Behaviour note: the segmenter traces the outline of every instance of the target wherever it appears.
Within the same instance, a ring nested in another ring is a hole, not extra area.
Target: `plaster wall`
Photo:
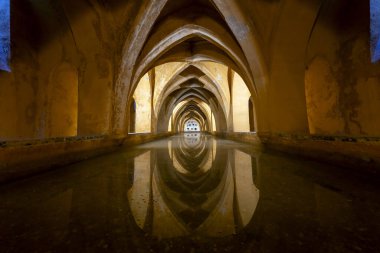
[[[134,94],[134,98],[136,103],[136,118],[135,133],[146,133],[151,132],[151,96],[152,98],[151,91],[151,87],[149,77],[146,73],[141,79],[136,89]]]
[[[276,22],[272,27],[272,33],[270,37],[266,37],[269,47],[267,56],[268,58],[269,73],[267,93],[268,98],[267,105],[262,109],[269,117],[268,121],[270,126],[268,130],[272,132],[282,132],[307,133],[309,130],[307,118],[304,77],[303,78],[305,53],[308,41],[308,36],[313,26],[315,18],[317,15],[318,5],[317,1],[306,1],[302,3],[299,1],[273,1],[273,5],[279,4],[279,10],[274,5],[272,14],[274,18],[271,22]]]
[[[10,63],[11,73],[0,71],[0,117],[8,119],[0,124],[0,139],[7,140],[46,138],[53,136],[72,136],[77,134],[82,135],[107,134],[111,123],[111,100],[114,78],[115,64],[121,43],[114,36],[118,33],[121,40],[128,29],[124,28],[124,32],[119,32],[119,24],[127,24],[126,19],[120,17],[117,22],[112,19],[112,15],[104,11],[104,7],[98,4],[81,1],[25,1],[17,0],[12,2],[11,25],[12,57]],[[123,11],[132,8],[129,4],[125,6],[119,6]],[[71,70],[61,70],[69,67],[61,67],[66,64],[70,66]],[[62,81],[64,74],[68,80],[63,85]],[[74,97],[64,99],[66,93]],[[78,106],[75,110],[75,99]],[[77,89],[73,90],[76,82]]]
[[[206,117],[209,119],[211,119],[211,115],[212,111],[209,105],[204,102],[201,102],[200,104],[203,108],[206,113]]]
[[[67,63],[63,63],[53,71],[49,84],[49,94],[51,94],[48,101],[48,124],[47,128],[48,130],[47,135],[50,137],[73,136],[77,136],[78,110],[78,79],[77,70]]]
[[[230,99],[230,93],[228,83],[228,67],[222,64],[211,62],[206,61],[206,62],[199,63],[199,65],[204,67],[205,69],[205,73],[207,73],[211,76],[213,80],[216,80],[218,86],[220,91],[223,95],[224,100],[226,101],[223,101],[226,105],[227,116],[228,115],[230,108],[229,109]]]
[[[233,98],[232,99],[233,121],[233,128],[234,132],[250,132],[249,117],[249,110],[248,103],[251,95],[245,83],[241,77],[236,72],[234,75],[232,87],[232,94]]]
[[[305,71],[305,81],[307,105],[310,133],[315,134],[346,135],[359,135],[380,136],[380,119],[378,111],[380,107],[380,63],[371,63],[370,38],[370,27],[368,15],[369,9],[369,1],[354,1],[349,3],[344,1],[335,1],[330,3],[325,3],[322,7],[321,12],[311,36],[307,54],[308,64]]]
[[[174,116],[170,116],[168,126],[168,132],[171,132],[172,130],[172,117]]]
[[[321,150],[332,143],[322,145],[307,133],[325,136],[357,136],[371,137],[380,135],[380,118],[377,113],[380,106],[380,63],[371,63],[369,1],[357,0],[347,1],[343,0],[325,1],[320,0],[300,1],[237,0],[233,1],[212,1],[219,12],[231,31],[242,50],[252,73],[256,90],[250,86],[257,110],[258,130],[265,142],[291,147],[297,146],[285,139],[296,141],[298,146],[313,152],[313,144]],[[12,0],[11,31],[11,43],[12,55],[10,63],[11,72],[0,71],[0,141],[37,139],[43,142],[51,137],[94,136],[127,136],[128,119],[127,98],[131,98],[133,73],[138,64],[136,60],[148,34],[166,1],[121,1],[72,0],[60,1]],[[199,38],[193,39],[183,46],[188,49],[185,59],[190,62],[201,59],[196,64],[214,80],[221,94],[221,101],[225,103],[228,129],[232,130],[231,125],[235,126],[235,131],[249,131],[249,114],[240,120],[238,109],[248,110],[248,98],[242,95],[236,96],[242,89],[235,90],[232,105],[228,81],[228,67],[208,60],[207,55],[193,55],[192,46],[206,43]],[[173,62],[155,67],[154,97],[141,103],[148,106],[153,99],[153,109],[161,99],[166,84],[185,63]],[[144,119],[135,121],[143,125],[141,129],[150,131],[149,122],[158,120],[150,108],[150,118],[148,110],[137,114]],[[353,156],[364,145],[343,142],[334,147]],[[217,103],[219,98],[209,100],[215,114],[211,119],[221,123],[222,109]],[[58,152],[63,157],[71,152],[66,149],[80,148],[82,144],[76,142],[67,146],[61,145]],[[176,50],[181,53],[181,41],[172,40],[180,46],[166,55],[174,61],[185,58],[176,58]],[[377,148],[370,144],[365,149],[370,155],[376,157]],[[15,162],[23,151],[15,150],[8,163]],[[299,145],[299,136],[310,138],[306,145]],[[108,147],[114,146],[105,138],[98,141]],[[227,57],[233,52],[218,52],[219,56]],[[97,145],[86,145],[87,150],[96,149]],[[148,8],[153,14],[145,18]],[[329,156],[335,152],[333,148],[325,156]],[[204,53],[213,48],[206,45]],[[240,139],[240,133],[230,133]],[[0,155],[9,154],[2,149]],[[369,164],[372,158],[364,157]],[[55,156],[53,151],[45,155]],[[230,106],[236,110],[231,114]],[[258,140],[249,135],[253,142]],[[205,98],[210,99],[206,91]]]
[[[177,104],[173,110],[172,116],[173,114],[175,118],[175,116],[176,116],[178,112],[187,101],[181,101],[181,102]]]
[[[116,56],[114,50],[108,50],[113,46],[115,46],[114,41],[111,40],[112,32],[115,32],[115,24],[101,10],[96,8],[92,11],[84,11],[81,15],[80,19],[76,18],[76,10],[88,8],[89,3],[81,1],[65,1],[64,8],[72,33],[76,35],[74,38],[79,56],[80,79],[78,113],[79,118],[78,123],[78,135],[106,134],[110,131],[111,107],[112,86],[114,81],[113,76],[113,68],[112,63]]]
[[[211,117],[212,127],[212,131],[215,132],[217,128],[216,127],[216,123],[214,114],[212,112]]]
[[[155,70],[155,85],[153,103],[155,110],[155,115],[157,116],[158,111],[157,113],[158,107],[157,109],[157,104],[160,99],[164,99],[162,98],[162,94],[165,90],[165,87],[169,80],[175,75],[178,70],[179,69],[185,65],[185,63],[181,62],[172,62],[170,63],[163,64],[161,65],[156,67]]]

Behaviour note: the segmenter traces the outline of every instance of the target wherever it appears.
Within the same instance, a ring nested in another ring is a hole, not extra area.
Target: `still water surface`
[[[261,152],[249,145],[218,139],[208,135],[190,133],[146,144],[72,165],[37,177],[0,187],[0,252],[380,252],[380,190],[376,179],[356,175],[341,168],[271,153]]]

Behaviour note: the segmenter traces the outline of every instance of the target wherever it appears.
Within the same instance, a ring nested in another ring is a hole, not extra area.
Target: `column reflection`
[[[131,209],[135,222],[143,231],[151,236],[161,239],[189,236],[210,237],[222,237],[237,233],[250,223],[259,199],[259,191],[254,184],[253,159],[250,155],[238,150],[231,149],[222,145],[209,136],[198,133],[189,133],[182,136],[172,138],[168,143],[167,149],[163,148],[149,151],[135,158],[133,172],[133,183],[128,192],[128,197]]]

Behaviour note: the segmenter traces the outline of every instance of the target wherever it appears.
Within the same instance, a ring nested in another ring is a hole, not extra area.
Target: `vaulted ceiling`
[[[255,97],[257,94],[252,71],[248,60],[240,43],[236,35],[241,35],[241,28],[233,27],[235,33],[231,28],[232,23],[238,24],[239,20],[227,22],[225,15],[228,10],[228,4],[205,0],[188,1],[184,0],[178,1],[172,0],[168,1],[156,1],[162,4],[150,2],[135,22],[145,25],[136,25],[135,30],[130,33],[123,51],[123,63],[118,78],[117,87],[121,94],[116,100],[116,106],[125,107],[143,75],[160,65],[172,62],[182,62],[187,63],[177,69],[171,70],[175,73],[162,90],[159,101],[155,107],[161,126],[156,128],[162,131],[167,124],[174,107],[183,101],[192,101],[192,106],[184,104],[182,109],[187,113],[179,114],[186,119],[198,113],[202,118],[201,107],[193,101],[202,101],[209,105],[213,113],[217,115],[218,125],[225,129],[230,107],[229,102],[229,94],[225,94],[215,78],[208,73],[206,68],[202,67],[201,62],[213,62],[226,66],[227,71],[234,71],[241,76]],[[204,117],[202,121],[206,122],[212,119]]]
[[[11,3],[11,73],[0,73],[1,85],[0,114],[9,120],[0,124],[0,129],[5,139],[15,139],[66,136],[109,135],[117,137],[128,135],[129,110],[133,95],[139,82],[144,75],[170,75],[169,80],[159,84],[159,94],[153,94],[154,120],[162,119],[155,127],[168,122],[171,110],[183,102],[197,101],[207,104],[215,117],[220,131],[231,125],[231,87],[224,86],[209,63],[217,64],[229,82],[237,75],[241,77],[248,89],[252,98],[259,132],[272,133],[378,133],[378,122],[376,117],[377,99],[365,99],[366,93],[377,94],[377,87],[359,83],[377,77],[377,66],[371,66],[369,44],[369,1],[319,0],[302,1],[268,0],[247,1],[243,0],[116,0],[106,1],[94,0],[80,1],[76,0],[54,1],[16,0]],[[173,63],[181,63],[170,74],[161,72],[161,67]],[[317,105],[321,104],[326,96],[333,100],[320,110]],[[364,69],[357,72],[351,69]],[[194,107],[187,107],[195,112]],[[10,112],[10,107],[16,111]]]

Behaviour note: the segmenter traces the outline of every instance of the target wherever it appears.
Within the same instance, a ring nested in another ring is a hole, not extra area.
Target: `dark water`
[[[297,159],[278,154],[262,153],[247,145],[225,140],[219,140],[207,135],[187,134],[143,145],[69,166],[37,177],[0,187],[0,252],[346,252],[380,252],[380,188],[377,180],[356,175],[346,170],[319,163]]]

